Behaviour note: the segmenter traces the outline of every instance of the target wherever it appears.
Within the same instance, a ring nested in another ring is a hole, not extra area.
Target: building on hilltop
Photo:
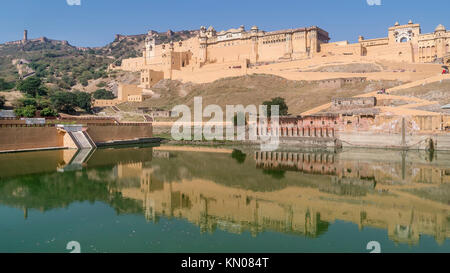
[[[26,30],[24,30],[24,33],[22,42],[25,43],[28,41],[28,31]]]
[[[358,42],[352,44],[347,41],[329,43],[330,38],[328,32],[316,26],[266,32],[255,26],[248,30],[243,26],[233,29],[218,32],[212,27],[201,27],[198,35],[183,41],[174,41],[157,45],[154,32],[148,32],[142,57],[127,59],[122,61],[121,69],[129,71],[139,71],[144,68],[149,68],[156,71],[163,71],[167,79],[172,78],[173,71],[192,71],[207,65],[225,68],[240,66],[244,69],[251,65],[262,63],[269,63],[339,55],[345,56],[364,57],[374,60],[380,60],[401,61],[413,63],[450,62],[450,33],[443,25],[439,25],[432,33],[421,33],[421,25],[410,21],[404,25],[397,23],[388,29],[387,37],[370,39],[359,36]]]
[[[243,25],[238,28],[217,32],[211,25],[209,28],[201,27],[198,35],[183,41],[173,41],[156,45],[157,32],[149,31],[145,41],[143,57],[124,59],[120,67],[111,66],[110,68],[118,68],[128,71],[141,72],[140,85],[135,87],[142,92],[153,87],[160,79],[172,79],[175,73],[191,72],[211,66],[216,67],[215,69],[224,70],[246,71],[248,65],[269,62],[288,61],[298,59],[309,58],[320,52],[320,46],[330,40],[328,32],[315,26],[306,28],[299,28],[268,32],[263,31],[254,26],[247,32]],[[124,97],[113,100],[95,100],[98,106],[107,106],[127,101],[140,101],[143,97],[138,97],[132,96]],[[166,35],[172,36],[169,30]],[[117,35],[115,39],[121,39]]]
[[[354,85],[362,83],[363,83],[368,79],[365,77],[352,77],[350,78],[333,78],[315,81],[321,89],[322,88],[341,88],[342,86],[349,85]]]
[[[381,60],[388,61],[411,63],[450,63],[450,33],[443,25],[439,25],[432,33],[422,34],[420,25],[410,21],[405,25],[396,24],[388,29],[387,37],[373,39],[369,39],[359,36],[357,44],[344,41],[329,43],[330,38],[328,32],[316,26],[281,30],[268,32],[261,30],[255,25],[247,31],[244,26],[218,32],[211,26],[207,28],[202,26],[196,36],[182,41],[172,41],[161,44],[156,44],[156,35],[155,31],[149,31],[146,38],[142,57],[123,59],[120,67],[111,66],[110,68],[141,73],[139,86],[142,90],[149,89],[161,79],[175,79],[201,82],[205,79],[216,79],[226,77],[246,75],[250,69],[254,74],[259,67],[277,63],[282,63],[273,68],[279,72],[283,69],[287,70],[292,69],[289,62],[296,61],[307,61],[309,66],[319,64],[325,61],[324,57],[335,56],[342,62],[376,62]],[[337,88],[347,84],[355,85],[365,81],[365,77],[340,78],[326,79],[318,82],[321,87],[330,88]],[[263,73],[271,73],[267,70]]]
[[[12,41],[4,43],[4,45],[25,45],[33,43],[50,43],[54,45],[59,45],[70,46],[70,44],[65,40],[53,40],[48,38],[44,36],[38,38],[30,39],[28,37],[28,30],[24,30],[23,34],[23,38],[20,40]]]
[[[322,46],[321,53],[331,55],[344,55],[365,56],[370,58],[397,61],[403,61],[413,63],[430,63],[443,58],[450,53],[450,31],[447,31],[443,25],[439,25],[434,32],[425,34],[421,33],[421,29],[420,24],[416,24],[410,21],[405,25],[400,25],[397,21],[394,26],[388,28],[388,37],[371,39],[365,39],[360,35],[358,39],[358,43],[350,44],[346,41],[330,43]]]
[[[167,74],[164,78],[170,78],[171,70],[179,70],[191,66],[199,67],[209,64],[218,64],[238,62],[254,64],[260,62],[270,62],[311,57],[319,52],[321,44],[325,44],[330,40],[328,32],[318,27],[299,28],[268,32],[263,31],[254,26],[247,32],[243,25],[238,28],[217,32],[211,25],[209,28],[201,27],[198,36],[182,41],[172,41],[168,43],[156,45],[155,33],[149,33],[146,39],[143,57],[122,60],[121,70],[138,71],[145,67],[157,70],[162,70]]]

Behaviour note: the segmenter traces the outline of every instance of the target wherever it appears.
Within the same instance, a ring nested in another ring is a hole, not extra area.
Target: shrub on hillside
[[[93,93],[93,97],[96,99],[114,99],[115,97],[113,93],[112,92],[105,89],[98,89]]]
[[[25,97],[20,99],[19,100],[20,105],[25,106],[31,105],[36,107],[37,106],[37,102],[35,98],[29,97]]]
[[[32,105],[28,105],[26,106],[14,109],[16,116],[22,117],[26,117],[31,118],[35,116],[36,111],[36,107]]]
[[[74,93],[61,91],[58,91],[50,95],[50,100],[53,106],[58,112],[71,113],[75,112],[75,108],[77,105],[76,103],[77,97]]]
[[[99,83],[96,85],[96,86],[100,88],[103,87],[107,86],[105,85],[107,84],[103,81]]]
[[[14,88],[14,83],[5,81],[3,78],[0,78],[0,91],[4,91],[9,90],[13,88]]]
[[[76,95],[76,105],[81,108],[88,112],[90,112],[92,108],[91,106],[91,102],[92,98],[91,99],[91,94],[89,93],[77,91],[73,93]]]
[[[0,109],[3,108],[6,102],[6,100],[4,96],[0,96]]]
[[[278,97],[274,98],[271,99],[273,100],[262,102],[264,103],[262,104],[267,106],[267,116],[270,117],[271,115],[271,106],[274,105],[278,105],[279,107],[279,114],[280,116],[284,116],[288,115],[288,107],[286,103],[285,102],[284,98]]]
[[[40,111],[40,115],[44,117],[48,117],[57,116],[57,112],[53,109],[49,107],[47,107],[45,108]]]
[[[38,95],[46,95],[47,93],[46,89],[42,86],[42,82],[40,78],[36,77],[30,77],[26,79],[18,82],[16,88],[22,92],[30,96],[35,97]]]

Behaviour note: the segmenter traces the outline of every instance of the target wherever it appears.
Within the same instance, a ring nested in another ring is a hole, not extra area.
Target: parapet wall
[[[338,43],[330,43],[328,44],[324,43],[326,44],[321,44],[321,49],[320,53],[323,54],[338,55],[342,55],[346,56],[350,55],[357,56],[362,56],[363,54],[363,48],[361,44],[357,43],[358,44]]]
[[[63,135],[58,133],[56,127],[47,125],[43,126],[33,126],[11,125],[0,125],[0,151],[22,150],[33,149],[63,148]]]
[[[126,59],[122,60],[122,63],[120,67],[119,68],[126,71],[130,71],[135,72],[139,71],[144,68],[144,63],[145,65],[144,58],[140,57],[136,57],[138,58],[134,58]]]
[[[372,47],[367,47],[364,52],[367,57],[371,57],[375,59],[382,60],[389,60],[387,61],[393,60],[407,62],[411,63],[415,62],[415,58],[413,47],[410,43],[402,43],[400,44],[396,44],[384,45]]]
[[[38,125],[6,124],[0,124],[0,151],[3,152],[7,151],[34,150],[58,148],[77,148],[71,143],[70,138],[63,130],[59,130],[54,124]],[[107,143],[120,144],[121,141],[132,141],[140,139],[145,139],[152,138],[152,125],[149,123],[132,123],[116,124],[105,123],[101,124],[89,124],[85,127],[88,134],[95,143]]]
[[[113,125],[107,124],[101,125],[99,124],[91,125],[87,128],[87,132],[91,138],[96,144],[100,143],[116,141],[132,140],[142,138],[152,138],[152,125],[147,123],[133,123],[131,124],[127,124]]]
[[[16,125],[25,125],[26,123],[26,121],[24,120],[14,119],[16,118],[12,119],[6,119],[2,118],[4,119],[0,119],[0,125],[4,125],[9,124],[14,125],[18,124]]]
[[[58,120],[66,123],[68,123],[67,122],[75,124],[89,125],[90,124],[115,124],[119,123],[117,119],[113,117],[87,117],[67,116],[63,116]],[[56,123],[59,121],[55,121]]]
[[[101,107],[114,106],[118,104],[122,103],[122,101],[116,98],[114,99],[110,99],[112,100],[106,99],[95,99],[93,105],[95,107]]]

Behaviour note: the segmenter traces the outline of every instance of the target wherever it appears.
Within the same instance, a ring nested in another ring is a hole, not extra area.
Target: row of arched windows
[[[270,44],[275,43],[286,42],[286,38],[281,38],[283,39],[279,39],[271,40],[263,41],[263,44]]]

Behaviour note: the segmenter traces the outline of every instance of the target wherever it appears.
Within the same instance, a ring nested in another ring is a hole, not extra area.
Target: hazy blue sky
[[[71,44],[81,46],[101,46],[113,41],[115,33],[126,34],[139,34],[151,29],[159,31],[193,29],[197,29],[202,25],[213,25],[217,31],[236,27],[242,24],[248,29],[254,24],[267,31],[316,25],[328,31],[333,41],[347,40],[356,41],[359,34],[367,38],[387,37],[387,28],[396,22],[405,23],[410,19],[422,24],[422,32],[432,32],[438,24],[443,24],[450,29],[450,0],[381,0],[381,6],[369,6],[366,0],[240,0],[92,0],[81,0],[81,5],[68,5],[67,1],[80,1],[78,0],[1,0],[0,13],[0,43],[21,39],[23,30],[28,29],[30,38],[45,36],[53,39],[68,40]]]

